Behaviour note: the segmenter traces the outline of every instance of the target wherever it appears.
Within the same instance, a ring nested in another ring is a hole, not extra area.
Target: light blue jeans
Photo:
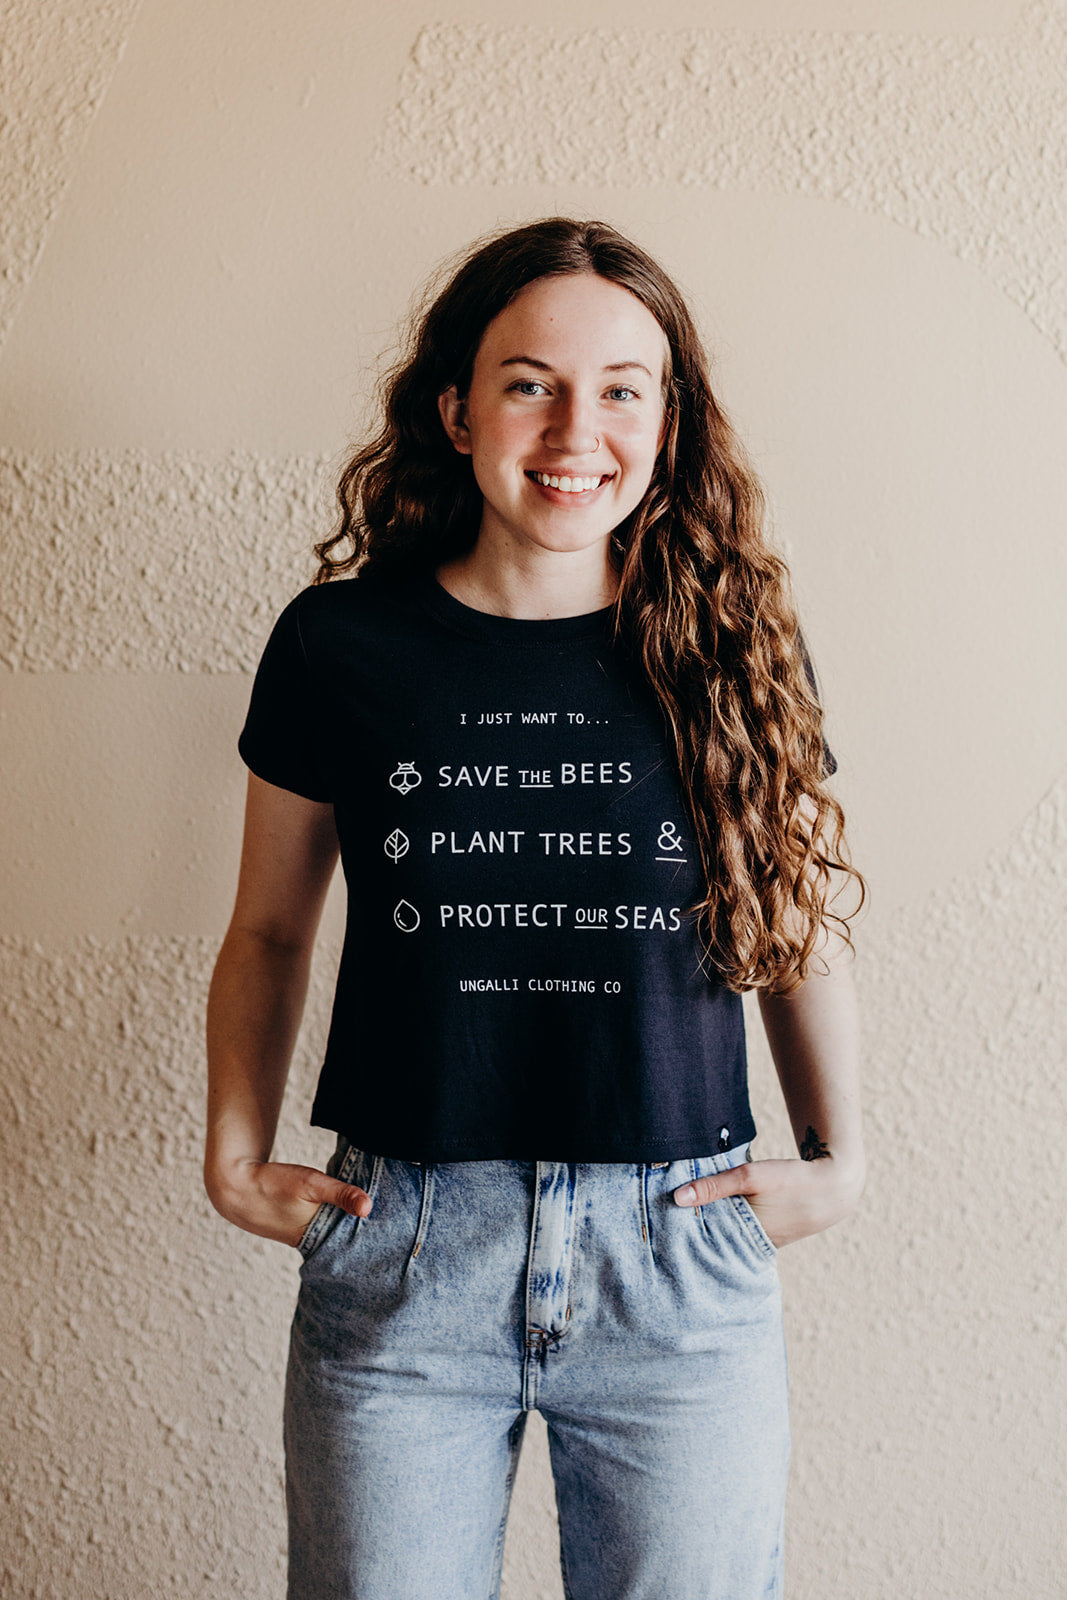
[[[498,1596],[507,1510],[526,1414],[535,1408],[546,1418],[560,1523],[562,1576],[568,1600],[764,1600],[782,1593],[782,1528],[789,1446],[786,1366],[775,1250],[746,1201],[729,1198],[702,1208],[677,1208],[670,1195],[682,1183],[744,1160],[745,1149],[662,1165],[488,1161],[422,1165],[365,1154],[341,1141],[330,1168],[370,1192],[375,1206],[366,1220],[323,1206],[302,1238],[301,1288],[292,1331],[285,1414],[290,1550],[289,1600],[494,1600]]]

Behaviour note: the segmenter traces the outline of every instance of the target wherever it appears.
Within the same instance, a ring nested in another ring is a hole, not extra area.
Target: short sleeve
[[[247,717],[238,742],[239,755],[254,774],[269,783],[315,801],[326,802],[333,798],[324,767],[319,731],[318,698],[313,692],[310,668],[301,632],[299,597],[286,608],[274,626],[255,675]]]

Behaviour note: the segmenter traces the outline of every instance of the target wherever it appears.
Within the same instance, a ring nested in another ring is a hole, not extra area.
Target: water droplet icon
[[[403,898],[397,905],[394,911],[394,921],[399,929],[405,932],[414,932],[420,925],[421,919],[417,909]]]
[[[407,836],[399,829],[395,829],[384,842],[384,848],[387,855],[395,862],[405,855],[410,847],[410,842]]]

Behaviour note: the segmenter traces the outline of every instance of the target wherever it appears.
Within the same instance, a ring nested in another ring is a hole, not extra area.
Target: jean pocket
[[[705,1232],[710,1240],[726,1237],[735,1249],[739,1247],[746,1258],[763,1263],[773,1262],[778,1254],[776,1248],[746,1197],[742,1195],[729,1195],[698,1208]],[[692,1164],[694,1177],[704,1177],[720,1173],[749,1159],[749,1152],[745,1147],[734,1151],[696,1159]]]
[[[329,1175],[337,1177],[339,1181],[353,1184],[364,1189],[373,1199],[382,1158],[367,1155],[340,1136],[334,1153],[326,1169]],[[325,1243],[336,1233],[341,1222],[348,1219],[352,1225],[350,1232],[358,1232],[362,1219],[329,1202],[324,1202],[313,1215],[297,1244],[297,1248],[305,1263],[320,1252]]]
[[[747,1198],[742,1195],[729,1197],[729,1203],[734,1208],[739,1219],[762,1253],[772,1259],[778,1254],[777,1249]]]

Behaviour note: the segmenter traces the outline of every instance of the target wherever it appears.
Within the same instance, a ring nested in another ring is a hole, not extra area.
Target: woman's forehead
[[[488,324],[479,347],[479,357],[495,364],[525,356],[550,364],[599,362],[604,367],[637,363],[659,377],[669,356],[666,337],[658,321],[636,296],[622,286],[592,273],[540,278],[525,286],[501,313]]]

